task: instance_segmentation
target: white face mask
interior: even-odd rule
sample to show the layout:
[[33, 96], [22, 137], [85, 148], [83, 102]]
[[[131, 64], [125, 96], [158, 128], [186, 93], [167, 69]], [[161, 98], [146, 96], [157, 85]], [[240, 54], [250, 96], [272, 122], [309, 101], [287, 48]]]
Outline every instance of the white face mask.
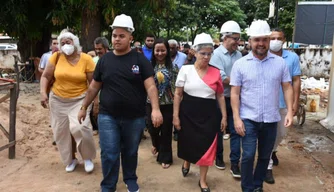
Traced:
[[271, 40], [270, 43], [270, 50], [274, 51], [275, 52], [279, 52], [277, 51], [281, 50], [283, 43], [283, 41], [279, 40]]
[[238, 49], [240, 51], [242, 51], [244, 48], [244, 46], [240, 46], [239, 44]]
[[63, 51], [66, 55], [70, 55], [73, 54], [74, 50], [74, 46], [69, 44], [66, 44], [61, 47], [62, 53]]

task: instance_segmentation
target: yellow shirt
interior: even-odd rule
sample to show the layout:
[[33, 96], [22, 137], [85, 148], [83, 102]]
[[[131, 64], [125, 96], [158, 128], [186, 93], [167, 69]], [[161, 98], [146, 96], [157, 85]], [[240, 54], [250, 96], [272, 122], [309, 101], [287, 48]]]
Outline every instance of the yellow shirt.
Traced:
[[58, 53], [55, 53], [50, 57], [49, 62], [50, 64], [55, 65], [55, 69], [54, 73], [55, 81], [52, 87], [52, 91], [53, 91], [55, 95], [65, 98], [72, 98], [77, 97], [83, 94], [88, 88], [88, 81], [86, 73], [93, 72], [95, 68], [95, 65], [90, 55], [83, 53], [80, 54], [80, 58], [77, 64], [73, 65], [68, 62], [63, 54], [60, 55], [57, 63], [55, 64]]

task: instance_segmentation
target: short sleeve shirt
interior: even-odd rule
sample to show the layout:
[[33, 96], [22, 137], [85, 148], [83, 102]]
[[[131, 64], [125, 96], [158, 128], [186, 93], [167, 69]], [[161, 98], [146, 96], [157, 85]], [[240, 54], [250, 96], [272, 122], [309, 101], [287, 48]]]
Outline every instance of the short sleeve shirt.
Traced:
[[175, 59], [173, 60], [173, 64], [178, 66], [179, 69], [186, 63], [187, 59], [187, 55], [181, 52], [177, 51], [177, 53]]
[[223, 87], [222, 82], [219, 71], [217, 68], [210, 66], [209, 67], [206, 74], [201, 79], [197, 72], [194, 66], [195, 65], [185, 65], [180, 69], [176, 82], [176, 87], [183, 87], [184, 92], [192, 96], [197, 97], [209, 99], [216, 99], [216, 94], [222, 94], [223, 92]]
[[[77, 64], [73, 65], [67, 61], [65, 56], [61, 53], [56, 52], [50, 57], [49, 62], [50, 64], [55, 66], [54, 77], [55, 77], [55, 81], [52, 87], [52, 91], [53, 91], [55, 95], [65, 98], [72, 98], [77, 97], [81, 95], [86, 92], [88, 88], [88, 84], [87, 73], [93, 72], [95, 68], [95, 65], [90, 55], [83, 53], [80, 54], [80, 58]], [[61, 54], [58, 59], [58, 61], [56, 64], [57, 54]]]
[[[236, 60], [240, 59], [242, 56], [242, 54], [238, 51], [236, 51], [232, 54], [230, 54], [226, 48], [222, 45], [220, 45], [216, 50], [215, 48], [214, 53], [210, 60], [210, 65], [217, 67], [219, 70], [220, 68], [220, 74], [222, 78], [223, 82], [227, 77], [230, 77], [230, 72], [231, 74], [232, 67]], [[230, 85], [226, 84], [224, 84], [224, 96], [226, 97], [230, 97]]]
[[113, 52], [109, 52], [99, 59], [93, 77], [95, 81], [102, 82], [102, 87], [100, 93], [100, 113], [111, 115], [117, 117], [123, 117], [130, 118], [143, 117], [145, 114], [145, 105], [147, 96], [144, 82], [148, 77], [153, 77], [154, 73], [153, 67], [143, 54], [137, 52], [133, 49], [127, 54], [119, 56], [115, 55]]
[[[286, 64], [287, 64], [291, 78], [292, 80], [294, 76], [297, 76], [301, 75], [301, 72], [299, 58], [297, 54], [293, 52], [287, 50], [283, 50], [282, 54], [282, 58], [284, 59]], [[286, 105], [282, 88], [280, 88], [280, 108], [286, 108]]]
[[50, 51], [45, 53], [44, 53], [41, 58], [39, 66], [39, 68], [44, 69], [45, 69], [48, 61], [52, 54], [52, 52]]

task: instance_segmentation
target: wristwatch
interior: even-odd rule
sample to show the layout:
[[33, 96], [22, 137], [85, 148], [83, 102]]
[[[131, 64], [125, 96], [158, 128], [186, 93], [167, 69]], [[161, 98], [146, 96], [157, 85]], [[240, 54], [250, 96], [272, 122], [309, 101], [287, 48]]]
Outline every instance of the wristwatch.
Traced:
[[81, 106], [80, 110], [86, 110], [87, 108], [85, 106]]

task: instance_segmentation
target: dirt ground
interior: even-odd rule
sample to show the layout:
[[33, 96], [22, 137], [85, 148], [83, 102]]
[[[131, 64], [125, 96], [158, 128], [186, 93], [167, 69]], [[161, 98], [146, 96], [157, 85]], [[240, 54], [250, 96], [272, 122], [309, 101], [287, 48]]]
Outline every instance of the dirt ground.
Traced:
[[[102, 177], [98, 146], [98, 157], [94, 160], [95, 170], [89, 175], [84, 170], [83, 165], [79, 165], [73, 173], [65, 173], [65, 166], [61, 163], [59, 154], [56, 147], [52, 145], [52, 133], [49, 123], [48, 110], [42, 108], [39, 104], [39, 84], [22, 84], [17, 110], [17, 132], [16, 159], [8, 160], [8, 150], [0, 151], [0, 192], [43, 192], [47, 191], [56, 192], [90, 192], [99, 191], [99, 185]], [[280, 161], [279, 166], [273, 168], [276, 182], [274, 185], [264, 184], [264, 192], [281, 192], [285, 191], [294, 192], [311, 192], [334, 191], [334, 150], [333, 133], [327, 131], [316, 121], [309, 117], [303, 127], [296, 126], [290, 130], [287, 137], [281, 145], [277, 154]], [[182, 178], [181, 169], [182, 160], [176, 157], [176, 142], [173, 141], [174, 163], [169, 169], [162, 169], [160, 165], [156, 163], [155, 158], [150, 151], [151, 143], [149, 138], [141, 142], [139, 153], [139, 163], [137, 172], [139, 177], [138, 182], [142, 192], [160, 192], [179, 191], [183, 192], [201, 191], [197, 185], [199, 177], [199, 168], [193, 164], [189, 174], [186, 178]], [[229, 171], [229, 139], [224, 144], [224, 159], [226, 163], [227, 169], [221, 170], [211, 167], [208, 174], [208, 184], [213, 192], [240, 192], [240, 180], [233, 179]], [[8, 129], [8, 101], [0, 104], [0, 123]], [[119, 175], [118, 192], [125, 192], [126, 188], [122, 180], [122, 174]], [[0, 147], [8, 142], [7, 138], [0, 131]], [[98, 136], [94, 136], [97, 147], [98, 145]]]

